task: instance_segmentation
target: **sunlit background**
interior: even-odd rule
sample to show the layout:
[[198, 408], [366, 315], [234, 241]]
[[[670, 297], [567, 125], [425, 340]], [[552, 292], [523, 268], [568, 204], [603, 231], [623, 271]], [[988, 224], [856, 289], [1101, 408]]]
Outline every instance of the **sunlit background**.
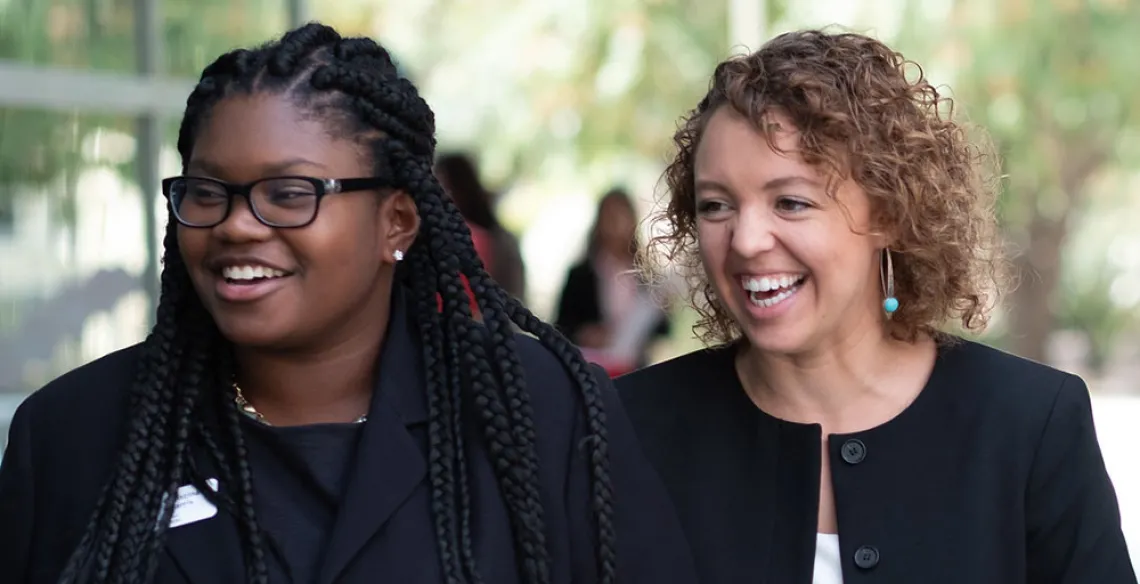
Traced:
[[[527, 272], [527, 302], [539, 315], [550, 319], [568, 267], [581, 256], [598, 197], [612, 185], [624, 185], [638, 197], [643, 215], [663, 193], [660, 177], [677, 119], [700, 99], [717, 61], [789, 29], [835, 25], [878, 36], [921, 63], [932, 80], [952, 87], [962, 113], [991, 132], [1006, 162], [1001, 217], [1022, 277], [984, 341], [1082, 375], [1093, 390], [1099, 432], [1120, 496], [1133, 553], [1140, 556], [1140, 458], [1133, 452], [1140, 418], [1140, 200], [1140, 0], [706, 0], [323, 0], [306, 5], [302, 0], [0, 0], [0, 432], [21, 398], [63, 372], [144, 337], [156, 299], [159, 240], [165, 218], [157, 180], [180, 170], [173, 143], [183, 104], [201, 68], [226, 49], [268, 40], [296, 23], [316, 18], [349, 33], [371, 35], [387, 45], [436, 110], [441, 149], [472, 152], [485, 182], [497, 193], [499, 218], [519, 238]], [[692, 315], [678, 310], [670, 336], [652, 349], [657, 360], [693, 349]]]

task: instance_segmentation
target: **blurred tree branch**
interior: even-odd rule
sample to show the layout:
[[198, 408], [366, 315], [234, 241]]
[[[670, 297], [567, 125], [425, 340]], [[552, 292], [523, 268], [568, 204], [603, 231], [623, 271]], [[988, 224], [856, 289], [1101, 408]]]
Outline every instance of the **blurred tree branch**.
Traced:
[[1116, 142], [1121, 132], [1138, 126], [1134, 106], [1140, 99], [1140, 54], [1136, 50], [1136, 30], [1140, 30], [1140, 2], [1124, 0], [1112, 3], [1072, 3], [1047, 0], [1001, 4], [959, 0], [954, 9], [959, 31], [935, 42], [949, 42], [964, 50], [966, 58], [957, 60], [958, 73], [955, 85], [959, 99], [990, 132], [1003, 156], [1005, 183], [1001, 208], [1003, 223], [1009, 237], [1023, 252], [1014, 260], [1023, 278], [1009, 298], [1011, 350], [1032, 359], [1045, 360], [1048, 337], [1056, 328], [1063, 305], [1057, 298], [1064, 268], [1062, 254], [1074, 221], [1082, 217], [1091, 181], [1105, 169], [1122, 162], [1117, 155]]

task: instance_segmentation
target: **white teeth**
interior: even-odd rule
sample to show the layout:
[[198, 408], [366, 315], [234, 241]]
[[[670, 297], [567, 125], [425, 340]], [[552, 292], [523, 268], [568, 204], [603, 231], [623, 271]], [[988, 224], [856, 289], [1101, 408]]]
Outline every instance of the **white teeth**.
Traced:
[[763, 307], [771, 307], [785, 300], [797, 292], [798, 288], [785, 290], [772, 297], [758, 299], [754, 294], [750, 295], [750, 299], [753, 304]]
[[[742, 285], [749, 293], [749, 300], [755, 305], [761, 307], [772, 307], [786, 300], [797, 292], [806, 277], [801, 275], [785, 275], [783, 276], [772, 276], [756, 278], [746, 277], [742, 279]], [[780, 291], [770, 297], [764, 293]]]
[[752, 292], [767, 292], [791, 287], [802, 280], [802, 276], [775, 276], [773, 277], [764, 277], [758, 278], [746, 277], [742, 279], [742, 284], [745, 290]]
[[242, 281], [247, 281], [256, 279], [273, 278], [285, 276], [285, 272], [263, 266], [227, 266], [222, 269], [222, 273], [223, 277], [229, 280]]

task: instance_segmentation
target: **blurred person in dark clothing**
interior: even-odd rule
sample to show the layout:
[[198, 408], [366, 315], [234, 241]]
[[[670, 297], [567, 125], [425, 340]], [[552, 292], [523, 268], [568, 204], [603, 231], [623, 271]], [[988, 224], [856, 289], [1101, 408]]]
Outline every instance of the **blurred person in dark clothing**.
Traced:
[[596, 218], [589, 232], [585, 255], [570, 268], [560, 295], [555, 324], [565, 335], [582, 348], [587, 357], [605, 366], [612, 375], [628, 372], [647, 363], [649, 347], [655, 338], [668, 334], [670, 321], [667, 314], [657, 306], [635, 270], [635, 259], [641, 244], [637, 229], [637, 213], [631, 196], [623, 188], [614, 188], [607, 192], [598, 203]]

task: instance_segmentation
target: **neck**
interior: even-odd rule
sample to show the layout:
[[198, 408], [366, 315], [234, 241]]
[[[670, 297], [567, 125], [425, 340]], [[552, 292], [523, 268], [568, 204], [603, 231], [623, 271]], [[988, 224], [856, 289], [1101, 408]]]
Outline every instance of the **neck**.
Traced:
[[773, 415], [793, 422], [822, 424], [826, 432], [844, 433], [864, 430], [887, 421], [905, 409], [921, 391], [932, 367], [935, 351], [932, 339], [923, 339], [916, 343], [907, 343], [890, 338], [881, 326], [857, 327], [858, 332], [837, 338], [811, 351], [794, 355], [774, 354], [752, 347], [741, 353], [737, 360], [737, 369], [750, 398], [762, 409]]
[[238, 374], [237, 381], [244, 396], [265, 419], [274, 426], [290, 426], [323, 423], [343, 423], [355, 421], [368, 412], [375, 381], [376, 368], [389, 318], [386, 308], [378, 322], [374, 320], [337, 342], [329, 343], [316, 350], [282, 352], [239, 347], [235, 351]]

